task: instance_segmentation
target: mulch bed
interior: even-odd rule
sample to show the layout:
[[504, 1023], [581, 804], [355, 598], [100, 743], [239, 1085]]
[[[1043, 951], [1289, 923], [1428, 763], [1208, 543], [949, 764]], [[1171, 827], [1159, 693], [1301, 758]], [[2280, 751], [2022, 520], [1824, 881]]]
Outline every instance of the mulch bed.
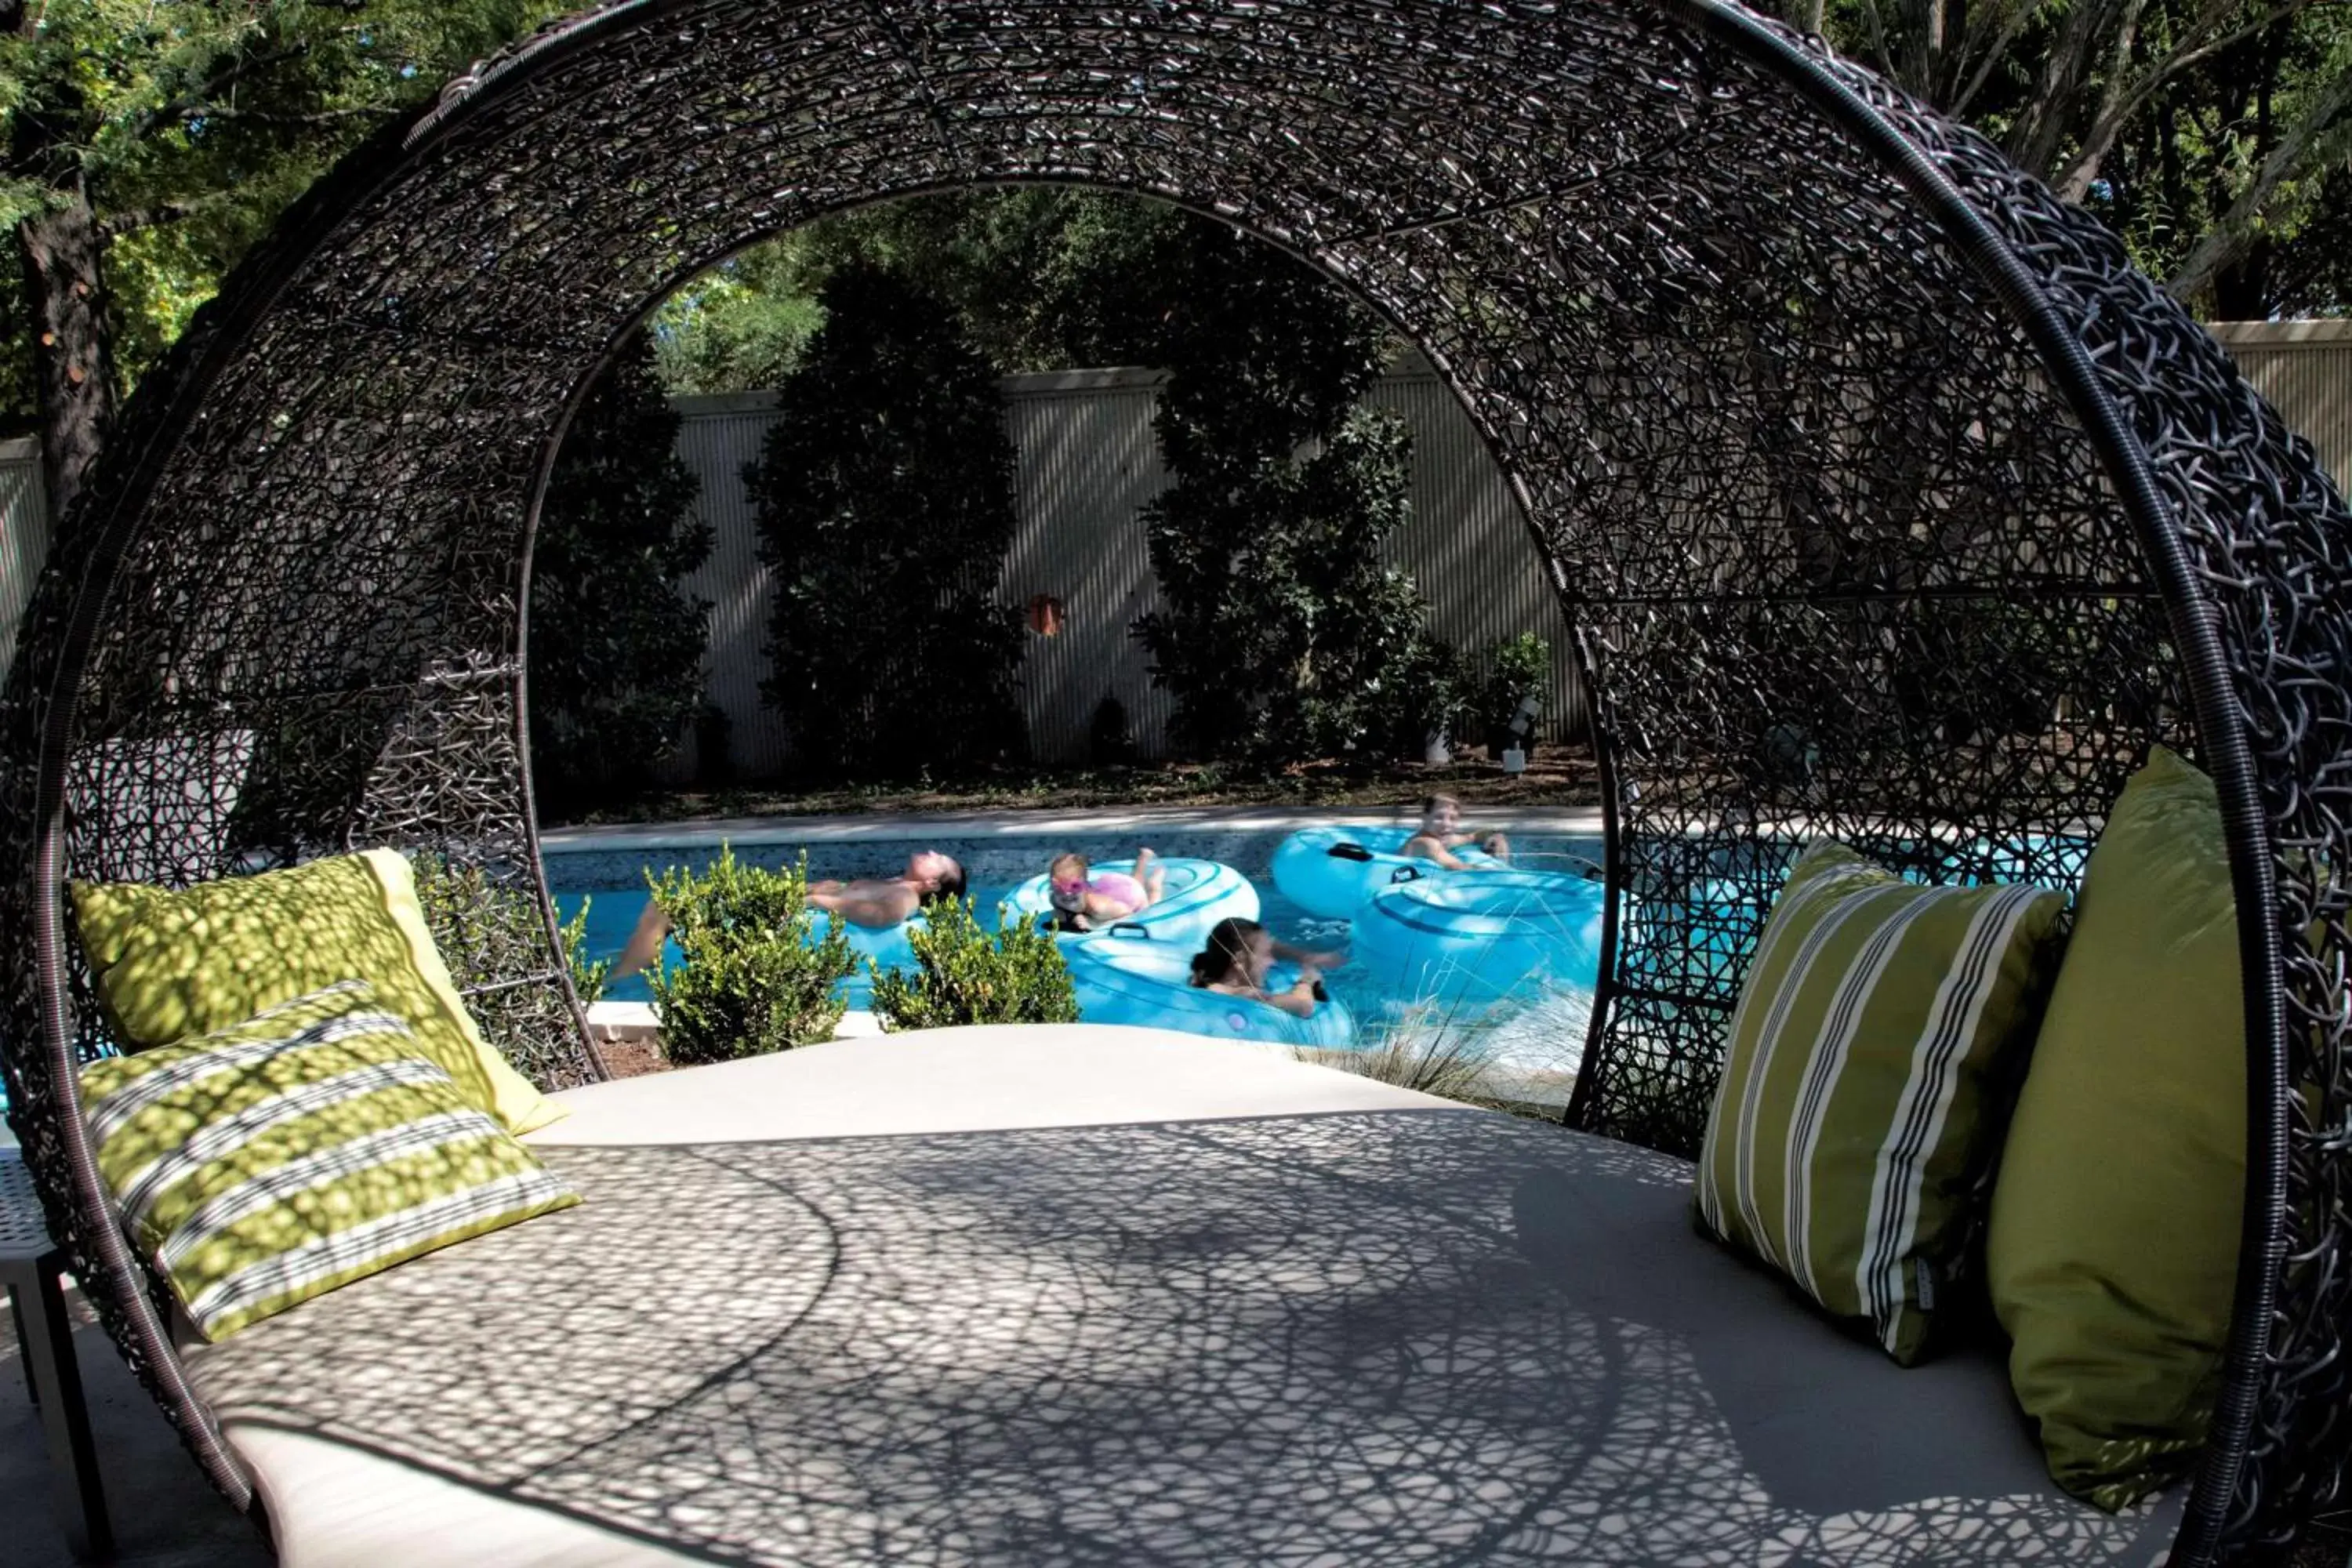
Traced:
[[622, 1039], [599, 1042], [598, 1051], [611, 1077], [615, 1079], [637, 1077], [669, 1070], [671, 1065], [652, 1040]]
[[1401, 763], [1378, 766], [1334, 759], [1266, 772], [1219, 765], [1188, 764], [984, 774], [950, 783], [788, 785], [677, 791], [618, 801], [571, 818], [576, 825], [659, 822], [719, 817], [908, 814], [947, 810], [1059, 811], [1108, 807], [1178, 806], [1375, 807], [1406, 805], [1433, 790], [1444, 790], [1470, 804], [1563, 808], [1598, 804], [1598, 770], [1588, 752], [1547, 747], [1517, 775], [1477, 758], [1442, 765]]

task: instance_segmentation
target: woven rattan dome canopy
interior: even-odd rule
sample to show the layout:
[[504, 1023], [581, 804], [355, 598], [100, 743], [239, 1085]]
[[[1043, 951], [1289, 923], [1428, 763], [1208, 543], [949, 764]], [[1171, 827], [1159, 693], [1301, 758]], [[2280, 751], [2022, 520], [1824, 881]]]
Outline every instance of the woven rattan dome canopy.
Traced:
[[2338, 869], [2352, 858], [2346, 511], [2309, 454], [2095, 224], [1879, 81], [1717, 0], [1474, 5], [1463, 0], [1152, 1], [1119, 7], [1028, 0], [635, 0], [558, 28], [453, 86], [438, 107], [363, 148], [296, 208], [146, 385], [43, 585], [5, 714], [7, 929], [7, 1068], [29, 1157], [109, 1325], [232, 1497], [247, 1488], [184, 1384], [98, 1190], [71, 1100], [70, 1066], [95, 1027], [59, 899], [65, 876], [191, 881], [362, 843], [391, 842], [447, 857], [439, 933], [490, 1035], [546, 1086], [597, 1075], [546, 911], [520, 735], [530, 544], [538, 491], [571, 411], [617, 342], [672, 286], [746, 244], [848, 205], [974, 183], [1079, 182], [1178, 201], [1281, 245], [1362, 297], [1431, 355], [1517, 486], [1584, 647], [1596, 693], [1611, 827], [1611, 948], [1574, 1121], [1666, 1149], [1696, 1144], [1747, 952], [1798, 830], [1831, 830], [1930, 878], [2076, 876], [2080, 844], [2152, 740], [2189, 747], [2218, 781], [2234, 847], [2252, 1061], [2249, 1225], [2231, 1379], [2178, 1560], [2275, 1541], [2330, 1496], [2345, 1450], [2352, 1161]]

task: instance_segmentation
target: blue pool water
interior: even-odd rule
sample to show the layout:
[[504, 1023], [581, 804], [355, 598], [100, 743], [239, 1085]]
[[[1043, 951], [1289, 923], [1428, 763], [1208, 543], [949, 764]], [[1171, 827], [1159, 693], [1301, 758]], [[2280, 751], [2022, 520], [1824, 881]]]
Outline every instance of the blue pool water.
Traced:
[[[650, 895], [641, 881], [635, 889], [585, 889], [554, 894], [560, 917], [568, 923], [584, 904], [588, 907], [585, 941], [590, 958], [612, 958], [620, 952], [642, 914]], [[1287, 901], [1268, 880], [1258, 879], [1262, 921], [1276, 937], [1303, 948], [1345, 945], [1349, 921], [1318, 919]], [[984, 924], [993, 924], [992, 912], [1018, 883], [1000, 885], [973, 884], [970, 893]], [[604, 994], [608, 1000], [646, 1002], [652, 997], [643, 973], [612, 984]], [[1336, 989], [1347, 976], [1343, 968], [1329, 977]], [[677, 960], [674, 944], [667, 952], [670, 963]]]
[[[1043, 870], [1054, 854], [1072, 848], [1100, 863], [1132, 857], [1136, 840], [1066, 835], [772, 845], [736, 849], [738, 861], [772, 866], [789, 866], [805, 851], [811, 878], [851, 878], [893, 875], [915, 847], [937, 847], [959, 858], [971, 877], [971, 893], [985, 922], [1012, 889]], [[648, 900], [646, 878], [677, 866], [700, 867], [718, 858], [717, 845], [620, 851], [551, 850], [545, 856], [550, 882], [562, 918], [568, 921], [587, 905], [586, 949], [593, 958], [613, 958], [624, 945]], [[1261, 899], [1261, 921], [1276, 938], [1306, 949], [1349, 948], [1350, 921], [1316, 916], [1284, 897], [1269, 872], [1271, 859], [1286, 831], [1165, 833], [1150, 840], [1162, 856], [1219, 859], [1250, 878]], [[1327, 987], [1357, 1016], [1361, 1044], [1379, 1040], [1384, 1022], [1427, 1012], [1425, 1001], [1395, 975], [1381, 976], [1361, 963], [1349, 962], [1326, 974]], [[1522, 1029], [1548, 1062], [1580, 1046], [1591, 978], [1588, 973], [1572, 985], [1547, 985], [1543, 994], [1524, 998]], [[1529, 868], [1564, 868], [1601, 854], [1598, 841], [1566, 837], [1515, 835], [1515, 860]], [[605, 999], [627, 1003], [651, 1000], [643, 974], [613, 984]], [[864, 995], [852, 994], [851, 1005], [864, 1005]]]

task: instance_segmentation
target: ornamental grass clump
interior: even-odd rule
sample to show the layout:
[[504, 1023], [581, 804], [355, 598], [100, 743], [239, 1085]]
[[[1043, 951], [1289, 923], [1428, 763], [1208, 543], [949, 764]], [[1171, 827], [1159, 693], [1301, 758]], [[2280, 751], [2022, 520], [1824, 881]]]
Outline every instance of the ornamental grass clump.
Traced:
[[719, 858], [701, 874], [675, 868], [657, 881], [647, 875], [653, 899], [667, 913], [683, 961], [681, 965], [657, 964], [648, 977], [666, 1055], [676, 1065], [693, 1065], [766, 1054], [831, 1038], [845, 1010], [835, 986], [855, 970], [856, 957], [836, 921], [809, 906], [805, 858], [788, 870], [771, 870], [741, 865], [724, 846]]
[[1455, 1009], [1440, 1017], [1423, 1005], [1378, 1032], [1360, 1048], [1336, 1049], [1303, 1047], [1295, 1052], [1302, 1059], [1351, 1072], [1376, 1081], [1439, 1097], [1486, 1104], [1500, 1098], [1491, 1081], [1493, 1065], [1492, 1029], [1476, 1017]]
[[979, 1024], [1076, 1022], [1079, 1016], [1071, 976], [1052, 933], [1024, 921], [1004, 921], [994, 934], [981, 927], [969, 900], [946, 899], [931, 905], [924, 923], [908, 931], [917, 968], [876, 972], [873, 1008], [886, 1029], [895, 1031]]

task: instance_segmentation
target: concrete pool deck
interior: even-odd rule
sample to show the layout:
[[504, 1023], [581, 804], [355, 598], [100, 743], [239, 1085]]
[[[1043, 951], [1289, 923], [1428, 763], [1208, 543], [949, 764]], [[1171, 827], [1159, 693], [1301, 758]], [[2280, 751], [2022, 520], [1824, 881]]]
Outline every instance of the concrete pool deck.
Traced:
[[[555, 828], [541, 834], [541, 848], [550, 853], [627, 850], [725, 841], [742, 847], [795, 844], [881, 842], [933, 837], [970, 838], [1199, 833], [1286, 833], [1306, 827], [1334, 825], [1391, 826], [1412, 820], [1411, 807], [1322, 809], [1202, 806], [1198, 807], [1124, 807], [1039, 811], [1008, 808], [913, 814], [703, 818], [653, 824], [619, 824]], [[1600, 807], [1488, 808], [1474, 805], [1465, 809], [1465, 820], [1478, 829], [1598, 838], [1603, 831]]]

